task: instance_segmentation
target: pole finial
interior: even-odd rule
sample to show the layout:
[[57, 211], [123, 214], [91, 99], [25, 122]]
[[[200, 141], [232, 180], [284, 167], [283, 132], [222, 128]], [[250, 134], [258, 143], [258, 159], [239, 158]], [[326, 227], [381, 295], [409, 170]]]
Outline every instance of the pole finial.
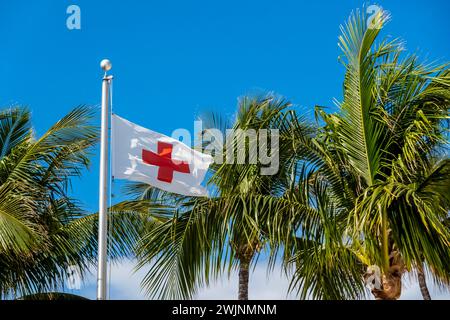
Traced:
[[111, 61], [107, 59], [103, 59], [100, 63], [101, 68], [105, 71], [105, 73], [110, 70], [111, 70], [112, 66], [112, 65]]

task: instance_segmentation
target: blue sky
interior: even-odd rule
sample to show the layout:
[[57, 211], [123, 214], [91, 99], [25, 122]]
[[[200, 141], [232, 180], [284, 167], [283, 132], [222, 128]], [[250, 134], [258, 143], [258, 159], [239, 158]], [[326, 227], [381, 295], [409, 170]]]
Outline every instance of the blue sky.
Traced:
[[[337, 61], [339, 25], [345, 20], [353, 9], [362, 7], [363, 1], [210, 1], [90, 1], [84, 0], [62, 1], [0, 1], [0, 106], [5, 107], [15, 104], [27, 105], [32, 111], [34, 124], [39, 134], [75, 106], [82, 104], [98, 105], [100, 101], [101, 76], [99, 61], [107, 56], [113, 62], [114, 86], [114, 108], [116, 113], [153, 130], [170, 135], [175, 128], [193, 129], [193, 122], [198, 114], [204, 111], [213, 110], [232, 116], [238, 97], [247, 94], [273, 91], [286, 97], [311, 116], [314, 105], [333, 106], [332, 99], [341, 97], [343, 68]], [[409, 51], [418, 53], [429, 60], [450, 61], [450, 31], [448, 19], [450, 4], [447, 0], [428, 0], [424, 1], [380, 1], [376, 2], [392, 13], [392, 19], [385, 29], [384, 34], [403, 38]], [[74, 195], [80, 198], [88, 210], [96, 210], [97, 202], [98, 163], [96, 150], [91, 171], [74, 184]], [[69, 30], [66, 26], [66, 7], [76, 3], [81, 9], [81, 30]]]

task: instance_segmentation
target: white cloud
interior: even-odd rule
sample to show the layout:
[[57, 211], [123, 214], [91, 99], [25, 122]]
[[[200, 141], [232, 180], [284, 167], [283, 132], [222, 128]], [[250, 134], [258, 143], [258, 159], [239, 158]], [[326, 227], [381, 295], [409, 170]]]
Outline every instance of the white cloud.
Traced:
[[[251, 274], [249, 285], [249, 299], [296, 299], [295, 295], [291, 294], [287, 295], [287, 291], [289, 283], [288, 279], [282, 274], [279, 265], [268, 276], [265, 264], [259, 263]], [[111, 278], [110, 299], [146, 299], [144, 292], [141, 290], [140, 283], [145, 274], [145, 270], [140, 270], [135, 273], [133, 261], [126, 261], [118, 265], [112, 267]], [[236, 299], [238, 290], [238, 279], [237, 274], [232, 274], [230, 278], [226, 276], [211, 284], [208, 288], [204, 288], [196, 295], [195, 299], [215, 300]], [[401, 299], [407, 300], [422, 299], [418, 283], [406, 277], [405, 278]], [[85, 286], [79, 292], [71, 291], [76, 294], [80, 294], [95, 300], [95, 278], [93, 274], [86, 282]], [[428, 279], [428, 285], [432, 299], [441, 299], [450, 300], [450, 292], [441, 291], [435, 284], [434, 286], [432, 279]]]
[[[266, 266], [262, 263], [257, 265], [255, 269], [251, 272], [249, 282], [249, 299], [259, 300], [282, 299], [295, 299], [295, 295], [287, 295], [287, 289], [289, 285], [288, 279], [282, 275], [280, 267], [278, 266], [269, 274], [267, 274]], [[237, 299], [238, 291], [238, 274], [234, 272], [229, 279], [226, 275], [213, 284], [208, 288], [204, 288], [197, 294], [196, 299], [214, 300], [229, 299]]]
[[[420, 289], [418, 282], [411, 277], [406, 276], [404, 278], [402, 291], [401, 300], [421, 300], [423, 299], [421, 294]], [[439, 300], [450, 300], [450, 294], [447, 290], [443, 290], [439, 288], [436, 284], [434, 284], [431, 278], [427, 277], [426, 282], [427, 280], [427, 285], [432, 299]]]

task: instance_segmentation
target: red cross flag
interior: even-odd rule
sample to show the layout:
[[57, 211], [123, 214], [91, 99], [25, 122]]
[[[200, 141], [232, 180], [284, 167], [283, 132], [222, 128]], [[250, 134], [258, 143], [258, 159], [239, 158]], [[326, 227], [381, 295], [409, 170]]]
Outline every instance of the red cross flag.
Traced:
[[166, 191], [188, 196], [207, 196], [206, 189], [201, 185], [209, 166], [213, 161], [212, 157], [192, 149], [180, 141], [139, 126], [116, 115], [112, 115], [112, 174], [114, 178], [142, 182]]

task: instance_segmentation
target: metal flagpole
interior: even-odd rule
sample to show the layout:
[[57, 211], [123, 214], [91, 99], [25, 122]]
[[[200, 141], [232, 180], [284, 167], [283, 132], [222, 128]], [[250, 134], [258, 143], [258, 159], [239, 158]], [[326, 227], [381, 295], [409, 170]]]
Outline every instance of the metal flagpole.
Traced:
[[109, 88], [112, 78], [112, 76], [106, 74], [111, 68], [112, 66], [109, 60], [106, 59], [101, 61], [101, 67], [105, 72], [102, 82], [101, 122], [101, 133], [100, 156], [100, 168], [99, 191], [99, 209], [98, 240], [98, 266], [97, 289], [97, 300], [106, 300], [107, 288], [107, 232], [108, 228], [107, 213], [108, 171], [108, 126], [109, 110], [108, 106], [109, 94]]

